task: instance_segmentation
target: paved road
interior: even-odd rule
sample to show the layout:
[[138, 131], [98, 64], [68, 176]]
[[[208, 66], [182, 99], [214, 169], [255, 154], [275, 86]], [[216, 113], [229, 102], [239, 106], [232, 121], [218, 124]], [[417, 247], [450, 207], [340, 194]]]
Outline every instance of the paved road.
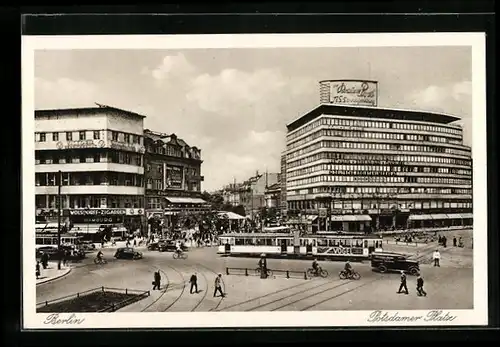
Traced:
[[[104, 254], [109, 263], [105, 265], [92, 264], [92, 253], [65, 278], [37, 286], [37, 302], [48, 300], [102, 286], [146, 290], [151, 290], [154, 270], [160, 269], [162, 276], [162, 289], [152, 292], [150, 297], [123, 309], [130, 312], [195, 311], [228, 311], [325, 310], [426, 309], [472, 309], [473, 297], [473, 272], [469, 262], [446, 261], [448, 251], [442, 251], [442, 266], [438, 269], [424, 263], [421, 268], [428, 297], [418, 297], [415, 293], [415, 277], [408, 276], [410, 295], [396, 294], [399, 284], [399, 274], [381, 274], [373, 272], [368, 263], [355, 263], [354, 267], [363, 277], [357, 281], [342, 281], [337, 277], [344, 264], [337, 262], [321, 262], [322, 267], [331, 275], [326, 279], [315, 278], [304, 281], [302, 273], [311, 265], [311, 261], [268, 259], [268, 268], [299, 271], [288, 279], [277, 271], [269, 280], [262, 280], [254, 274], [258, 259], [248, 258], [219, 257], [214, 248], [191, 249], [188, 260], [173, 260], [171, 252], [144, 251], [144, 260], [112, 260], [113, 250], [105, 249]], [[213, 296], [213, 282], [217, 273], [222, 273], [227, 295], [224, 299]], [[193, 272], [197, 272], [199, 293], [190, 294], [188, 279]], [[230, 271], [230, 275], [225, 274], [226, 267], [248, 268], [251, 276], [235, 275], [236, 271]], [[462, 249], [449, 249], [450, 257], [466, 259], [469, 255]]]

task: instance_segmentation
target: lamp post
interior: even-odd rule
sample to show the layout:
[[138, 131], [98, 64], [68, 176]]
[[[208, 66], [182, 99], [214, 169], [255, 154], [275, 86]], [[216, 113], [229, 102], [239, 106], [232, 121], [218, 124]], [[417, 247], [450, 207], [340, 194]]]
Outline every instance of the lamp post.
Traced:
[[58, 172], [58, 179], [59, 177], [58, 184], [58, 195], [57, 199], [58, 199], [57, 203], [58, 207], [58, 230], [57, 237], [58, 255], [59, 253], [58, 262], [58, 270], [61, 270], [61, 259], [62, 255], [61, 248], [61, 197], [62, 177], [62, 172], [60, 169]]

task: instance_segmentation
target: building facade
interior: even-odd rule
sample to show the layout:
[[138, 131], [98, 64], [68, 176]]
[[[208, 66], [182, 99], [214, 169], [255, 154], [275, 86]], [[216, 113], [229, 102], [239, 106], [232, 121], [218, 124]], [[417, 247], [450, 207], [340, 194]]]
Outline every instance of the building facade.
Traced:
[[268, 208], [273, 208], [279, 210], [280, 210], [281, 206], [281, 184], [278, 180], [278, 182], [269, 186], [265, 189], [265, 207]]
[[135, 230], [144, 225], [144, 161], [143, 124], [145, 116], [105, 105], [97, 105], [97, 107], [71, 109], [39, 110], [35, 111], [35, 197], [37, 219], [57, 219], [59, 185], [61, 185], [61, 207], [66, 225], [76, 230], [81, 230], [88, 233], [95, 233], [101, 225], [110, 225], [123, 224]]
[[194, 146], [190, 146], [174, 134], [167, 134], [159, 133], [146, 129], [144, 133], [145, 149], [145, 184], [146, 214], [148, 219], [154, 216], [160, 217], [165, 223], [165, 227], [171, 227], [178, 215], [184, 213], [196, 213], [208, 209], [208, 205], [201, 197], [201, 184], [204, 178], [201, 174], [201, 150]]
[[414, 227], [412, 228], [472, 224], [472, 169], [471, 148], [463, 144], [463, 134], [461, 126], [456, 124], [458, 117], [436, 113], [361, 106], [323, 104], [287, 125], [286, 149], [286, 200], [290, 224], [309, 225], [308, 229], [314, 231], [364, 231]]
[[283, 151], [281, 155], [280, 162], [281, 171], [280, 174], [280, 187], [281, 191], [280, 204], [280, 213], [283, 218], [286, 218], [287, 214], [287, 203], [286, 196], [287, 198], [286, 183], [286, 151]]

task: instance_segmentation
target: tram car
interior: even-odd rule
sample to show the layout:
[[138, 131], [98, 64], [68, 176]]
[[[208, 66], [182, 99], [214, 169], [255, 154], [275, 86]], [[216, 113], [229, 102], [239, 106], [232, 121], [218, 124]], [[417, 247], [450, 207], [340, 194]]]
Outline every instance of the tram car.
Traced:
[[218, 254], [228, 256], [237, 256], [250, 257], [259, 256], [264, 253], [268, 257], [311, 258], [313, 257], [319, 260], [359, 260], [368, 259], [373, 251], [382, 251], [382, 236], [378, 235], [345, 234], [331, 235], [318, 235], [314, 234], [297, 236], [289, 233], [233, 233], [219, 236]]

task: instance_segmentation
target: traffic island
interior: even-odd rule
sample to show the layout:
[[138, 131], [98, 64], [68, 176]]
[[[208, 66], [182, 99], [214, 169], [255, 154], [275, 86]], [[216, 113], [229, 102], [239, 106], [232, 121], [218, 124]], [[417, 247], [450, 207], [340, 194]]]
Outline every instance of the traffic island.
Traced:
[[37, 313], [70, 313], [83, 312], [114, 312], [124, 307], [148, 297], [151, 293], [148, 291], [143, 291], [127, 289], [101, 287], [81, 292], [53, 300], [42, 302], [37, 304]]

